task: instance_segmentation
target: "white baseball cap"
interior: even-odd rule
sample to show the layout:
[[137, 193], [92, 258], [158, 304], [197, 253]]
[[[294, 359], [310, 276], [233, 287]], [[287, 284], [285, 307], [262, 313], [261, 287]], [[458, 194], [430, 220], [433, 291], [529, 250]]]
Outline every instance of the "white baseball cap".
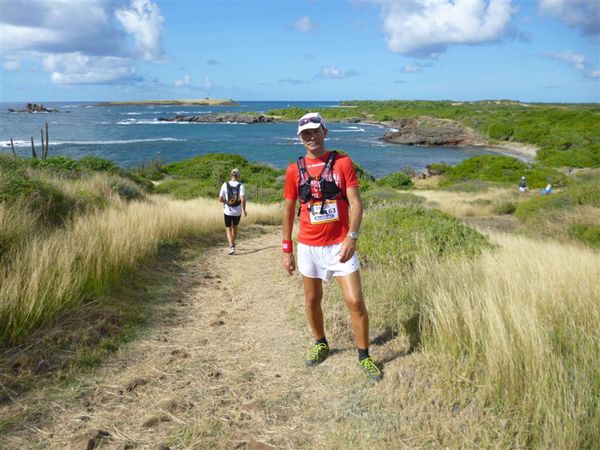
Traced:
[[298, 121], [298, 126], [297, 135], [300, 135], [302, 131], [309, 129], [314, 129], [318, 128], [322, 125], [326, 130], [327, 128], [325, 122], [318, 112], [313, 112], [303, 115]]

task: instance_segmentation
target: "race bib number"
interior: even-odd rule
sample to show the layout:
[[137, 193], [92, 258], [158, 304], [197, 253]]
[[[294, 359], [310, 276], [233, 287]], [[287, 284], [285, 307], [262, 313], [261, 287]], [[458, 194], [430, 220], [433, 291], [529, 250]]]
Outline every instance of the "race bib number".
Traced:
[[332, 222], [339, 220], [339, 212], [336, 200], [327, 200], [324, 207], [323, 214], [321, 214], [321, 202], [315, 202], [313, 205], [311, 210], [309, 210], [310, 220], [310, 224], [321, 224], [325, 223]]

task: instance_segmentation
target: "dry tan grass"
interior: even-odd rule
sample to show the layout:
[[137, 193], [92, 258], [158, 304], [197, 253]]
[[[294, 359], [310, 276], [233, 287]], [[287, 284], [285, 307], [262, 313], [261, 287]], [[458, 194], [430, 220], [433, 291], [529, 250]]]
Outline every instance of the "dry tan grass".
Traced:
[[[48, 236], [33, 237], [13, 260], [8, 269], [0, 273], [0, 319], [7, 329], [1, 330], [3, 339], [14, 339], [34, 326], [54, 317], [57, 311], [77, 304], [83, 296], [103, 291], [107, 285], [118, 280], [122, 274], [134, 268], [136, 264], [155, 253], [160, 242], [173, 241], [188, 236], [213, 233], [222, 227], [222, 210], [215, 201], [201, 199], [190, 201], [176, 201], [156, 196], [152, 201], [125, 203], [115, 200], [112, 207], [80, 217]], [[280, 219], [277, 206], [249, 205], [248, 223], [274, 222]], [[93, 180], [94, 186], [98, 187], [98, 180]]]
[[434, 207], [456, 217], [474, 217], [489, 216], [498, 214], [507, 203], [516, 203], [522, 199], [517, 191], [510, 189], [497, 188], [484, 192], [477, 193], [467, 192], [456, 192], [436, 190], [420, 190], [416, 193], [427, 200], [427, 206]]
[[472, 368], [467, 379], [480, 387], [477, 396], [496, 405], [505, 414], [513, 414], [511, 430], [517, 434], [518, 447], [528, 445], [561, 448], [583, 448], [599, 440], [598, 386], [593, 380], [598, 378], [600, 305], [600, 255], [592, 250], [551, 242], [538, 242], [521, 237], [498, 235], [494, 239], [500, 246], [499, 251], [487, 253], [476, 261], [452, 261], [440, 266], [425, 264], [422, 269], [427, 277], [427, 304], [424, 336], [428, 351], [461, 357]]

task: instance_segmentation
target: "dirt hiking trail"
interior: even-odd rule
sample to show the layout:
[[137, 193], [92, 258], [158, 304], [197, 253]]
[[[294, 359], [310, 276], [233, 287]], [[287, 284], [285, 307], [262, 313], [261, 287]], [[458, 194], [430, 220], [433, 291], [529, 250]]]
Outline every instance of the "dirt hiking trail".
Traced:
[[62, 396], [33, 390], [16, 401], [18, 409], [44, 404], [40, 420], [2, 437], [1, 448], [93, 449], [166, 448], [338, 448], [409, 447], [412, 439], [398, 424], [409, 411], [401, 411], [400, 397], [390, 394], [412, 385], [417, 369], [411, 368], [405, 340], [373, 331], [372, 355], [383, 364], [385, 377], [381, 383], [370, 382], [359, 370], [347, 312], [341, 300], [335, 305], [324, 305], [326, 328], [332, 349], [331, 357], [317, 368], [306, 369], [303, 360], [312, 341], [304, 315], [300, 275], [288, 276], [280, 266], [280, 228], [256, 226], [239, 234], [237, 254], [228, 257], [225, 245], [214, 246], [181, 266], [180, 286], [160, 308], [159, 316], [148, 332], [115, 353], [97, 369], [80, 377], [74, 394]]

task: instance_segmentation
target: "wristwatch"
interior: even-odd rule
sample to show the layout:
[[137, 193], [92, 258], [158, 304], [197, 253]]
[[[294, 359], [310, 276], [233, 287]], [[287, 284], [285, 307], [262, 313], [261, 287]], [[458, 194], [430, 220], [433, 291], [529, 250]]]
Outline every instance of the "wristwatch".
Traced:
[[347, 233], [347, 237], [349, 237], [354, 240], [357, 240], [359, 236], [359, 233], [355, 231], [350, 231]]

